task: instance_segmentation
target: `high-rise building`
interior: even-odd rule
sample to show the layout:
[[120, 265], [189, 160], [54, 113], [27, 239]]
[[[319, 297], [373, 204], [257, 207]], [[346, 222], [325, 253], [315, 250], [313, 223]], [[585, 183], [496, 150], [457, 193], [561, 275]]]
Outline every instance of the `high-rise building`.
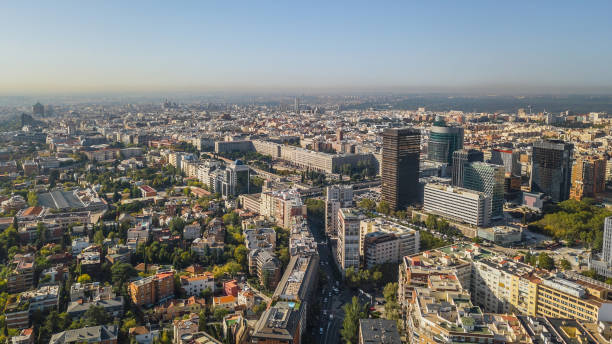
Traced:
[[384, 130], [383, 135], [382, 164], [382, 199], [388, 203], [391, 209], [395, 210], [403, 208], [418, 201], [419, 187], [420, 137], [420, 133], [419, 129], [407, 128], [400, 129], [394, 128]]
[[465, 164], [473, 162], [480, 162], [484, 161], [484, 156], [483, 152], [478, 150], [472, 149], [464, 149], [453, 152], [452, 180], [452, 185], [462, 187], [464, 178], [464, 168]]
[[227, 167], [221, 183], [222, 187], [222, 191], [221, 194], [226, 197], [229, 196], [236, 196], [249, 193], [250, 172], [250, 168], [246, 165], [243, 164], [241, 160], [237, 160]]
[[607, 217], [604, 222], [604, 233], [602, 253], [603, 260], [608, 264], [612, 265], [612, 217]]
[[503, 217], [504, 192], [505, 174], [505, 170], [503, 166], [496, 165], [482, 162], [475, 162], [464, 165], [464, 177], [463, 188], [482, 192], [491, 198], [491, 218]]
[[603, 158], [590, 156], [577, 159], [572, 168], [572, 176], [570, 194], [570, 198], [577, 200], [581, 200], [586, 197], [597, 198], [601, 193], [605, 191], [605, 184], [606, 162]]
[[37, 102], [37, 103], [33, 105], [32, 110], [33, 115], [35, 115], [44, 116], [45, 110], [43, 105], [39, 102]]
[[331, 186], [328, 186], [326, 192], [326, 197], [325, 204], [326, 202], [325, 215], [325, 230], [327, 235], [336, 236], [337, 232], [338, 218], [338, 212], [340, 208], [347, 208], [353, 206], [353, 192], [352, 185], [335, 185]]
[[491, 156], [490, 163], [498, 165], [503, 165], [506, 172], [516, 176], [521, 176], [520, 152], [518, 151], [509, 150], [501, 149], [493, 149], [491, 152]]
[[558, 140], [545, 140], [533, 143], [531, 174], [530, 175], [531, 192], [542, 192], [548, 195], [555, 202], [560, 202], [568, 199], [570, 190], [573, 148], [573, 144]]
[[360, 221], [365, 218], [362, 214], [355, 212], [354, 208], [341, 208], [339, 212], [338, 221], [338, 233], [337, 256], [338, 265], [343, 275], [350, 266], [358, 270], [360, 263]]
[[435, 162], [446, 163], [450, 165], [453, 163], [453, 152], [463, 148], [464, 130], [462, 127], [455, 127], [447, 126], [443, 119], [437, 119], [430, 131], [429, 137], [427, 159]]

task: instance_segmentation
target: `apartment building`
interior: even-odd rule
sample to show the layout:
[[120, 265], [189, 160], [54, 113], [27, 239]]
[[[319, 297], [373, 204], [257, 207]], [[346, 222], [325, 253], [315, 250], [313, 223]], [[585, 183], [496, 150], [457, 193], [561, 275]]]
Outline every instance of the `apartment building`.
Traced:
[[404, 256], [414, 254], [419, 251], [420, 243], [420, 239], [419, 232], [411, 228], [382, 219], [363, 219], [360, 224], [360, 253], [364, 266], [369, 268], [386, 263], [399, 263]]
[[199, 296], [202, 292], [208, 288], [212, 292], [215, 288], [215, 283], [213, 274], [209, 272], [204, 272], [204, 273], [191, 276], [180, 276], [181, 286], [184, 291], [186, 296]]
[[260, 214], [266, 216], [273, 218], [277, 225], [288, 229], [295, 220], [294, 218], [306, 218], [307, 211], [307, 207], [302, 201], [299, 194], [296, 190], [291, 189], [289, 190], [265, 192], [261, 194], [261, 201]]
[[316, 255], [298, 255], [291, 258], [285, 271], [273, 294], [272, 299], [276, 301], [284, 301], [298, 303], [300, 305], [294, 308], [299, 314], [300, 332], [305, 332], [307, 323], [307, 317], [312, 304], [315, 300], [316, 295], [315, 290], [317, 287], [319, 263], [319, 257]]
[[160, 272], [155, 275], [147, 277], [131, 282], [128, 287], [128, 292], [132, 302], [138, 306], [152, 305], [166, 300], [170, 298], [174, 295], [174, 271], [173, 270]]
[[325, 231], [328, 236], [335, 237], [337, 234], [338, 214], [339, 208], [347, 208], [353, 206], [353, 190], [352, 185], [335, 185], [326, 187], [325, 212]]
[[337, 263], [343, 275], [349, 267], [352, 267], [358, 269], [360, 265], [360, 252], [359, 248], [360, 242], [360, 221], [366, 217], [359, 213], [353, 208], [341, 208], [338, 213], [338, 233], [337, 256]]

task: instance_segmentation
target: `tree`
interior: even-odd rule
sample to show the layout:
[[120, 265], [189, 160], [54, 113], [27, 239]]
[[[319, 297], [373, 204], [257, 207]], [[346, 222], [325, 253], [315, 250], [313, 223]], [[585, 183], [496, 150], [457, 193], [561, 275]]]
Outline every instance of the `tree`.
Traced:
[[213, 313], [213, 317], [218, 321], [222, 321], [225, 316], [229, 314], [229, 312], [228, 310], [224, 308], [218, 307], [217, 309], [216, 307]]
[[92, 306], [84, 313], [85, 326], [96, 326], [106, 324], [112, 321], [112, 319], [110, 316], [102, 306]]
[[376, 202], [370, 199], [365, 198], [358, 202], [358, 207], [367, 211], [372, 212], [376, 209]]
[[547, 253], [543, 252], [539, 254], [538, 261], [538, 266], [543, 269], [549, 270], [550, 271], [554, 269], [555, 267], [554, 260]]
[[78, 277], [77, 282], [80, 283], [90, 283], [92, 279], [91, 278], [88, 274], [82, 274]]
[[387, 215], [389, 215], [391, 211], [389, 204], [385, 201], [383, 200], [379, 202], [376, 211], [377, 209], [377, 212]]
[[94, 237], [93, 239], [95, 243], [101, 245], [103, 242], [105, 238], [102, 230], [99, 230], [95, 232]]
[[384, 287], [383, 291], [383, 295], [386, 302], [397, 302], [397, 298], [398, 284], [397, 282], [393, 283], [389, 283]]
[[127, 282], [130, 277], [138, 276], [136, 271], [131, 264], [120, 262], [116, 262], [118, 263], [113, 264], [111, 268], [111, 279], [114, 286], [117, 290], [121, 290], [125, 282]]
[[563, 258], [560, 263], [563, 270], [570, 270], [571, 268], [571, 264], [567, 259]]
[[169, 225], [169, 229], [170, 229], [172, 233], [181, 234], [182, 234], [183, 230], [185, 226], [186, 225], [184, 220], [180, 217], [175, 217], [170, 221]]
[[437, 222], [437, 216], [433, 215], [428, 215], [426, 220], [425, 221], [425, 226], [430, 230], [436, 230], [438, 225]]
[[358, 298], [354, 296], [351, 302], [344, 305], [343, 309], [345, 313], [345, 317], [343, 321], [343, 325], [340, 333], [344, 341], [348, 344], [354, 344], [358, 343], [359, 318], [360, 319], [366, 318], [367, 314], [367, 305], [360, 305]]
[[38, 195], [37, 193], [33, 191], [29, 191], [27, 197], [27, 199], [29, 206], [34, 207], [36, 207], [38, 204]]
[[260, 315], [266, 310], [267, 306], [267, 305], [264, 301], [253, 306], [252, 311], [259, 316]]
[[237, 246], [234, 250], [233, 254], [235, 259], [237, 263], [241, 264], [244, 267], [246, 267], [248, 255], [249, 252], [245, 245], [242, 244]]

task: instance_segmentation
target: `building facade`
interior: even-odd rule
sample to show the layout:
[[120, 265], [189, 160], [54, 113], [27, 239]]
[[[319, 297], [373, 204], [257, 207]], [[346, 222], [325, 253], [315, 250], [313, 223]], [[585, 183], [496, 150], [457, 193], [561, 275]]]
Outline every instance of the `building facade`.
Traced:
[[407, 128], [401, 129], [396, 128], [392, 129], [385, 129], [383, 133], [382, 164], [381, 172], [382, 174], [382, 185], [381, 189], [382, 199], [387, 202], [392, 210], [402, 209], [419, 201], [418, 196], [418, 187], [420, 156], [420, 131], [417, 129]]
[[532, 162], [530, 178], [531, 192], [542, 192], [551, 197], [554, 202], [560, 202], [568, 199], [570, 191], [571, 181], [572, 159], [574, 146], [570, 143], [566, 143], [559, 140], [547, 140], [533, 143], [532, 158]]

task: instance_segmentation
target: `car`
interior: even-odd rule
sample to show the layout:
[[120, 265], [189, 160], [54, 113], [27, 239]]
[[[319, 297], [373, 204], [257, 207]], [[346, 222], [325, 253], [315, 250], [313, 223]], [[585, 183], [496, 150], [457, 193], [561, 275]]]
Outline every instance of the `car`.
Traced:
[[319, 330], [319, 334], [322, 335], [323, 334], [323, 330], [322, 326]]
[[327, 303], [328, 299], [326, 298], [325, 297], [323, 302], [326, 303]]

